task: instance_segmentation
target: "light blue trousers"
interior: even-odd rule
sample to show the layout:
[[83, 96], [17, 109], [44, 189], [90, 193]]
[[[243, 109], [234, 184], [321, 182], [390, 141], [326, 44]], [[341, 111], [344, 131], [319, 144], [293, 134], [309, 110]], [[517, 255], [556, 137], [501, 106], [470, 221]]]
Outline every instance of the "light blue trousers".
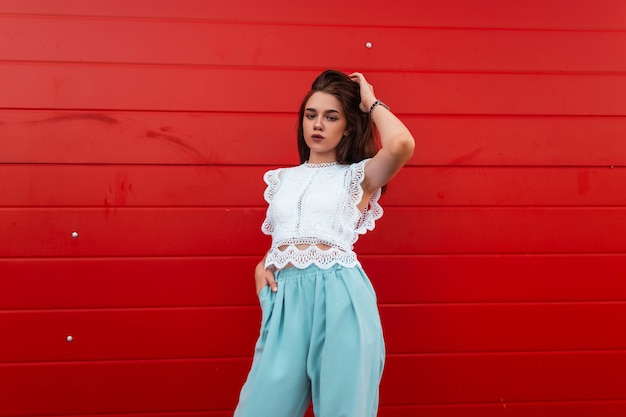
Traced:
[[273, 293], [265, 286], [259, 295], [262, 311], [261, 333], [256, 345], [252, 367], [240, 395], [235, 417], [303, 417], [312, 399], [316, 417], [373, 417], [377, 415], [379, 386], [384, 364], [385, 350], [375, 293], [369, 279], [360, 267], [347, 268], [337, 265], [325, 270], [312, 266], [305, 269], [288, 268], [277, 272], [278, 293]]

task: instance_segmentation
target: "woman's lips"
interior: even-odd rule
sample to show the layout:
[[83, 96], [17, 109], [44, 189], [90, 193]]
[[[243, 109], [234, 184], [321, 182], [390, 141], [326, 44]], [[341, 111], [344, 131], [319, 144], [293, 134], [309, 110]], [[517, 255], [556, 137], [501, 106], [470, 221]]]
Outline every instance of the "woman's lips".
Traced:
[[312, 139], [317, 142], [321, 141], [325, 138], [323, 136], [318, 134], [315, 134], [311, 136]]

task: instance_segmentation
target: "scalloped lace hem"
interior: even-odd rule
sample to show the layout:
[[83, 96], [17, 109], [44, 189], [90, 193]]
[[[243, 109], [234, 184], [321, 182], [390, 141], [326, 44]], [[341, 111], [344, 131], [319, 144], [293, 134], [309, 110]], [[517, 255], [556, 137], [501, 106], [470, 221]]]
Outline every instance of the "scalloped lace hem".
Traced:
[[289, 265], [293, 266], [299, 269], [303, 269], [311, 265], [315, 265], [322, 269], [327, 269], [337, 264], [347, 267], [353, 267], [359, 265], [356, 253], [352, 251], [344, 251], [338, 248], [322, 249], [316, 246], [310, 246], [304, 250], [298, 248], [290, 244], [286, 249], [271, 248], [267, 255], [265, 263], [265, 268], [272, 267], [277, 269], [281, 269]]
[[[375, 222], [382, 217], [384, 212], [379, 203], [380, 198], [382, 193], [380, 187], [372, 194], [364, 212], [359, 213], [359, 217], [355, 228], [355, 234], [363, 235], [368, 231], [372, 231], [375, 226]], [[365, 176], [365, 166], [372, 158], [368, 158], [350, 166], [354, 173], [353, 181], [350, 185], [349, 192], [352, 204], [358, 213], [357, 205], [362, 201], [364, 192], [362, 186]]]

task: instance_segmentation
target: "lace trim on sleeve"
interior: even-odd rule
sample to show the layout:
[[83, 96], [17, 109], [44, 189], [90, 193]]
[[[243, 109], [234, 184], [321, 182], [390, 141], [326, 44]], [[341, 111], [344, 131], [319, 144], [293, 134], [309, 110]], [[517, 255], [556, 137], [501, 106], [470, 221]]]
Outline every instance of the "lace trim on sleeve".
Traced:
[[283, 168], [268, 170], [264, 175], [263, 179], [267, 186], [264, 192], [264, 197], [267, 203], [271, 202], [276, 194], [282, 177]]
[[[383, 210], [378, 202], [381, 195], [381, 189], [379, 188], [372, 195], [364, 211], [360, 213], [360, 217], [356, 223], [355, 232], [359, 234], [363, 234], [374, 229], [375, 225], [375, 221], [381, 218], [383, 214]], [[364, 193], [361, 185], [365, 178], [365, 164], [372, 159], [370, 158], [351, 165], [350, 196], [352, 200], [352, 205], [358, 213], [357, 205], [361, 202]]]
[[[263, 178], [267, 186], [264, 192], [264, 198], [268, 204], [273, 200], [278, 190], [282, 174], [283, 168], [268, 171], [264, 174]], [[269, 235], [273, 233], [275, 229], [273, 220], [270, 213], [270, 209], [269, 206], [266, 212], [266, 216], [262, 224], [261, 229], [264, 234]]]

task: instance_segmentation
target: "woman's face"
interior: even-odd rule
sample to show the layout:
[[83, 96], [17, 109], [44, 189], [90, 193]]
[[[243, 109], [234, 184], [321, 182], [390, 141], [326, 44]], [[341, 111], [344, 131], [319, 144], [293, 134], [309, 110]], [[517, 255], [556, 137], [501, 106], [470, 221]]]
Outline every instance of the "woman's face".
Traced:
[[342, 107], [337, 98], [330, 94], [322, 92], [315, 92], [309, 99], [306, 104], [303, 119], [303, 132], [305, 141], [310, 150], [309, 163], [320, 163], [336, 161], [336, 147], [347, 132], [346, 133], [347, 123], [346, 118]]

